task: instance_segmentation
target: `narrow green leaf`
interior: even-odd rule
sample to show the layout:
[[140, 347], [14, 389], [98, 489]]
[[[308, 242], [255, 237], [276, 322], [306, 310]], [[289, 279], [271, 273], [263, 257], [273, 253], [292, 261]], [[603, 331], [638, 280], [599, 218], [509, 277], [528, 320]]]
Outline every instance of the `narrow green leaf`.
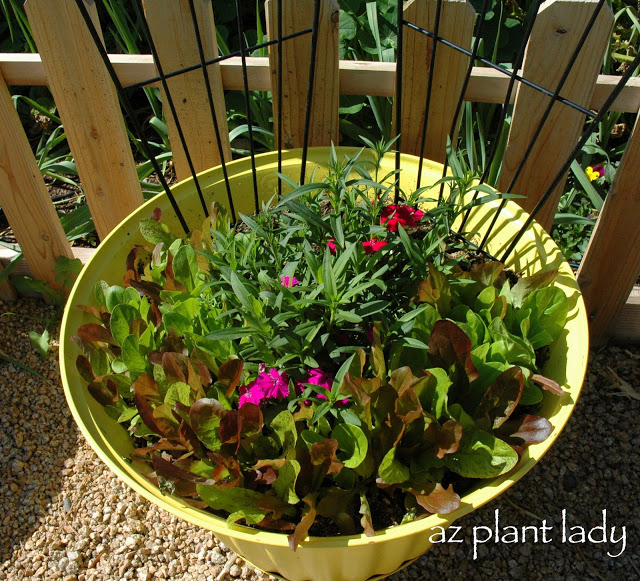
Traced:
[[231, 270], [230, 273], [230, 281], [233, 291], [239, 300], [243, 307], [252, 313], [256, 314], [254, 308], [254, 298], [248, 289], [248, 285], [239, 277], [235, 271]]
[[215, 330], [206, 335], [206, 339], [218, 341], [230, 341], [242, 338], [259, 332], [253, 328], [237, 328], [231, 328]]
[[325, 291], [328, 298], [333, 301], [337, 299], [337, 289], [335, 275], [333, 269], [333, 262], [330, 250], [327, 246], [324, 253], [322, 272]]
[[584, 190], [594, 208], [598, 211], [600, 211], [604, 205], [604, 201], [593, 185], [583, 169], [575, 159], [571, 165], [570, 169]]
[[312, 225], [326, 232], [329, 232], [329, 226], [324, 222], [320, 216], [296, 200], [291, 200], [286, 203], [286, 205], [289, 209], [310, 225]]

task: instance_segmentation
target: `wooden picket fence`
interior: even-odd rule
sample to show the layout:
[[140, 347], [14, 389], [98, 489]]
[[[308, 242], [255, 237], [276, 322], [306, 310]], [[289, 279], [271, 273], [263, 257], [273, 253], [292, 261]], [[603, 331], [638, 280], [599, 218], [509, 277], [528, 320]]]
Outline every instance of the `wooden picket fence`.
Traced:
[[[23, 251], [29, 271], [40, 280], [53, 281], [53, 266], [58, 256], [87, 258], [87, 250], [70, 248], [7, 90], [7, 85], [50, 85], [100, 238], [143, 202], [142, 194], [116, 91], [76, 3], [70, 0], [27, 0], [25, 7], [40, 54], [0, 54], [0, 203]], [[636, 123], [578, 275], [589, 311], [593, 341], [602, 342], [610, 337], [640, 340], [640, 300], [633, 288], [640, 271], [640, 233], [637, 216], [640, 200], [640, 128]], [[395, 96], [396, 64], [339, 60], [338, 6], [334, 0], [322, 0], [309, 145], [338, 143], [338, 95]], [[270, 48], [269, 58], [247, 58], [249, 89], [272, 92], [275, 116], [282, 99], [282, 142], [286, 148], [302, 146], [311, 39], [307, 33]], [[531, 35], [521, 73], [524, 78], [554, 90], [584, 29], [596, 9], [597, 0], [549, 0], [542, 5]], [[521, 205], [531, 211], [577, 143], [584, 124], [584, 114], [557, 103], [512, 191], [526, 196]], [[220, 163], [202, 72], [196, 70], [167, 80], [196, 172]], [[405, 26], [402, 74], [402, 151], [419, 155], [433, 40], [411, 28]], [[469, 62], [467, 56], [439, 42], [434, 68], [425, 156], [443, 162], [446, 142]], [[165, 72], [201, 62], [188, 0], [145, 0], [146, 17]], [[594, 22], [589, 37], [562, 89], [562, 96], [586, 108], [596, 110], [605, 102], [619, 78], [599, 74], [614, 19], [606, 3]], [[533, 135], [549, 97], [523, 84], [516, 87], [514, 114], [499, 185], [506, 188]], [[467, 0], [444, 0], [437, 35], [463, 47], [471, 48], [475, 13]], [[474, 67], [464, 98], [472, 102], [503, 103], [510, 77], [490, 68]], [[224, 90], [244, 88], [241, 58], [234, 57], [208, 67], [217, 119], [226, 120]], [[158, 74], [151, 55], [110, 55], [121, 83], [126, 86], [154, 78]], [[283, 35], [312, 27], [314, 0], [282, 0]], [[409, 0], [405, 6], [404, 18], [422, 29], [434, 30], [437, 0]], [[215, 29], [209, 0], [195, 0], [206, 59], [217, 58]], [[613, 104], [612, 110], [636, 113], [640, 108], [640, 81], [632, 77]], [[165, 111], [178, 179], [191, 176], [172, 115]], [[562, 189], [562, 183], [537, 220], [549, 230]], [[276, 38], [277, 0], [266, 0], [269, 38]], [[277, 50], [282, 50], [283, 87], [281, 96], [277, 89]], [[85, 6], [100, 31], [95, 2], [86, 0]], [[224, 157], [230, 159], [229, 135], [224, 131]]]

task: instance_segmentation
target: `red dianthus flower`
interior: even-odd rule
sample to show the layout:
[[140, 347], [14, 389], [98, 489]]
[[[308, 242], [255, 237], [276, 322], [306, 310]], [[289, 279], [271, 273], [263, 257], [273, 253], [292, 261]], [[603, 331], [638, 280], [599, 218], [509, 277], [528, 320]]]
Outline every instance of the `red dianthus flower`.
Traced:
[[380, 218], [380, 224], [386, 226], [387, 230], [392, 232], [396, 232], [398, 228], [398, 224], [402, 224], [403, 228], [416, 228], [419, 221], [424, 217], [424, 212], [414, 207], [403, 205], [396, 205], [392, 204], [387, 206], [382, 210]]

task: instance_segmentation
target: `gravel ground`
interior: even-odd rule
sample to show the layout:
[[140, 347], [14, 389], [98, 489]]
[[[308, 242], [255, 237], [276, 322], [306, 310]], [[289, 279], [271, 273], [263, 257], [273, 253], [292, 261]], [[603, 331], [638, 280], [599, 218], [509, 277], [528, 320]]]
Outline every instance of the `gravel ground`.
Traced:
[[[139, 497], [114, 477], [83, 440], [67, 408], [58, 374], [57, 344], [54, 340], [49, 358], [43, 362], [31, 346], [27, 333], [44, 328], [39, 321], [57, 316], [54, 309], [30, 298], [8, 305], [0, 304], [0, 571], [0, 580], [152, 580], [219, 581], [223, 579], [272, 580], [243, 562], [207, 532], [190, 526]], [[640, 389], [640, 348], [611, 347], [592, 354], [589, 372], [581, 400], [567, 428], [541, 463], [500, 498], [457, 522], [459, 544], [448, 538], [408, 568], [390, 577], [393, 581], [438, 579], [445, 574], [451, 581], [469, 581], [518, 579], [537, 580], [640, 580], [640, 401], [620, 394], [625, 389]], [[603, 510], [607, 511], [607, 543], [598, 543], [603, 534], [593, 527], [602, 526]], [[533, 529], [524, 543], [521, 536], [523, 526], [538, 528], [538, 543], [533, 542]], [[7, 356], [37, 371], [42, 379], [5, 360]], [[562, 540], [562, 510], [566, 510], [567, 541]], [[498, 543], [494, 533], [496, 510], [500, 518]], [[543, 518], [548, 526], [545, 544], [541, 527]], [[58, 322], [52, 323], [51, 336], [57, 336]], [[585, 542], [581, 544], [580, 531], [585, 530]], [[474, 558], [474, 531], [478, 541]]]

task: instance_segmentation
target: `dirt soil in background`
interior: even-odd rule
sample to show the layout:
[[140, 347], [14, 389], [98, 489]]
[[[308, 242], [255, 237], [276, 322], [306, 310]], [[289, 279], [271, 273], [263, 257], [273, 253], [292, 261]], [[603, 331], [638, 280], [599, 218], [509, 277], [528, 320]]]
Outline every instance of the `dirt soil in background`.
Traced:
[[[44, 319], [51, 319], [50, 335], [56, 339], [60, 330], [56, 310], [35, 299], [22, 299], [12, 304], [0, 305], [0, 580], [36, 580], [91, 581], [132, 580], [217, 581], [237, 579], [257, 581], [272, 579], [244, 562], [207, 532], [183, 522], [143, 499], [116, 478], [89, 447], [73, 421], [62, 392], [57, 361], [57, 341], [53, 341], [49, 358], [43, 362], [30, 344], [28, 331], [42, 332]], [[446, 542], [437, 545], [409, 567], [390, 577], [390, 581], [426, 580], [471, 581], [519, 579], [553, 581], [628, 581], [640, 578], [640, 349], [636, 347], [610, 347], [591, 353], [589, 370], [580, 401], [567, 427], [542, 461], [502, 496], [455, 523], [460, 528], [454, 543], [449, 530]], [[535, 527], [540, 531], [542, 520], [546, 520], [548, 542], [509, 542], [509, 527]], [[607, 541], [578, 543], [580, 527], [587, 533], [602, 523], [602, 511], [607, 510]], [[566, 510], [567, 542], [562, 541], [562, 510]], [[474, 560], [474, 530], [479, 541], [491, 534], [491, 541], [477, 544]], [[498, 510], [500, 538], [496, 543], [493, 531]], [[625, 527], [626, 543], [623, 551], [621, 527]], [[20, 367], [16, 361], [38, 373], [42, 378]], [[593, 541], [600, 540], [601, 534], [593, 533]]]

